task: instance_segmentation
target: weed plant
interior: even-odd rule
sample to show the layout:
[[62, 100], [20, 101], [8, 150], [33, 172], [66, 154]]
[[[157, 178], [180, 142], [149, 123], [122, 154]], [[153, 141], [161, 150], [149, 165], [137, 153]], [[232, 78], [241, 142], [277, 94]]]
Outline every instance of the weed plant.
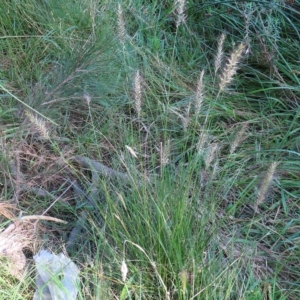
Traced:
[[[2, 0], [0, 4], [0, 142], [0, 174], [1, 178], [0, 225], [3, 232], [9, 221], [27, 215], [57, 218], [68, 223], [63, 224], [43, 219], [27, 226], [35, 236], [19, 247], [27, 259], [27, 269], [15, 276], [5, 268], [0, 267], [0, 299], [32, 299], [35, 290], [33, 257], [42, 247], [54, 251], [67, 253], [80, 269], [79, 299], [215, 299], [276, 300], [299, 299], [300, 216], [299, 169], [300, 57], [300, 1], [277, 0], [244, 2], [226, 1], [124, 1], [68, 0], [64, 1]], [[95, 166], [101, 163], [113, 171], [105, 177]], [[80, 223], [80, 228], [74, 241], [70, 243], [69, 236]], [[87, 165], [80, 164], [84, 157], [90, 161]], [[4, 256], [1, 246], [0, 234], [0, 256]], [[0, 261], [5, 267], [7, 257]]]

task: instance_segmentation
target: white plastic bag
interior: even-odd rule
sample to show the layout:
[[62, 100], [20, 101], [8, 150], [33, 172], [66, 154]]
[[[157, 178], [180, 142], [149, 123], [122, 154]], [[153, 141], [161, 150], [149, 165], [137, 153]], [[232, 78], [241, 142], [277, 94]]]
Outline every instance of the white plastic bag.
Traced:
[[33, 258], [35, 262], [37, 270], [37, 276], [36, 281], [37, 289], [34, 295], [33, 300], [75, 300], [78, 292], [79, 276], [79, 270], [75, 264], [71, 260], [61, 253], [58, 255], [53, 254], [46, 250], [42, 250], [37, 254]]

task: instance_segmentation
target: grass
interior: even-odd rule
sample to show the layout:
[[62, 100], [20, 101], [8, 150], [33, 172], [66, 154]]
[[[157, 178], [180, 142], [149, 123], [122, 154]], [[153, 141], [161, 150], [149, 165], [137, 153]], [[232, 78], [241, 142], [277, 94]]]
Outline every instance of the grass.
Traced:
[[[25, 254], [28, 269], [10, 271], [3, 267], [0, 272], [0, 299], [32, 299], [35, 289], [35, 270], [32, 258], [41, 248], [67, 253], [80, 269], [79, 299], [213, 299], [278, 300], [297, 299], [300, 291], [299, 270], [300, 247], [299, 140], [299, 1], [254, 1], [250, 3], [226, 1], [221, 3], [192, 1], [122, 1], [118, 2], [87, 0], [62, 1], [4, 0], [0, 4], [0, 136], [1, 146], [0, 161], [1, 191], [0, 214], [0, 250], [2, 266]], [[14, 249], [9, 248], [6, 233], [10, 220], [14, 220], [17, 230], [12, 238], [23, 231], [23, 239], [18, 240]]]

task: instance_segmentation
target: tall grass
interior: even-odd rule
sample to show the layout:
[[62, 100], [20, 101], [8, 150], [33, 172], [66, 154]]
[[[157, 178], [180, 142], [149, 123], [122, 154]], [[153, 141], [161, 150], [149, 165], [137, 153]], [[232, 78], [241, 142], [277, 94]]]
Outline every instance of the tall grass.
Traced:
[[[81, 269], [78, 299], [297, 299], [300, 287], [299, 276], [299, 127], [299, 4], [282, 1], [255, 2], [249, 3], [182, 1], [153, 2], [133, 1], [41, 1], [25, 0], [21, 2], [4, 0], [0, 4], [0, 69], [1, 105], [0, 110], [1, 180], [0, 225], [3, 229], [19, 215], [47, 215], [63, 220], [69, 224], [40, 221], [33, 224], [36, 240], [22, 249], [29, 261], [43, 246], [55, 252], [65, 251]], [[32, 299], [35, 289], [33, 264], [20, 282], [7, 268], [0, 271], [1, 299]]]

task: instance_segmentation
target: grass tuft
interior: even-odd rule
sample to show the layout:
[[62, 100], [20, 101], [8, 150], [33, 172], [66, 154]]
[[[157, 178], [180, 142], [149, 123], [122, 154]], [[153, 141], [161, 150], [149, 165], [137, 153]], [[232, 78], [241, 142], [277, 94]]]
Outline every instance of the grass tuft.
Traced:
[[[36, 288], [35, 282], [36, 270], [31, 258], [43, 247], [55, 253], [65, 252], [81, 270], [78, 300], [101, 299], [197, 299], [294, 300], [299, 298], [300, 284], [299, 258], [300, 254], [299, 238], [300, 216], [299, 129], [300, 100], [299, 60], [300, 4], [274, 0], [261, 2], [221, 1], [139, 1], [25, 0], [21, 1], [1, 0], [0, 5], [0, 87], [1, 91], [0, 120], [0, 274], [1, 299], [32, 299]], [[225, 57], [229, 47], [234, 48], [226, 61]]]

